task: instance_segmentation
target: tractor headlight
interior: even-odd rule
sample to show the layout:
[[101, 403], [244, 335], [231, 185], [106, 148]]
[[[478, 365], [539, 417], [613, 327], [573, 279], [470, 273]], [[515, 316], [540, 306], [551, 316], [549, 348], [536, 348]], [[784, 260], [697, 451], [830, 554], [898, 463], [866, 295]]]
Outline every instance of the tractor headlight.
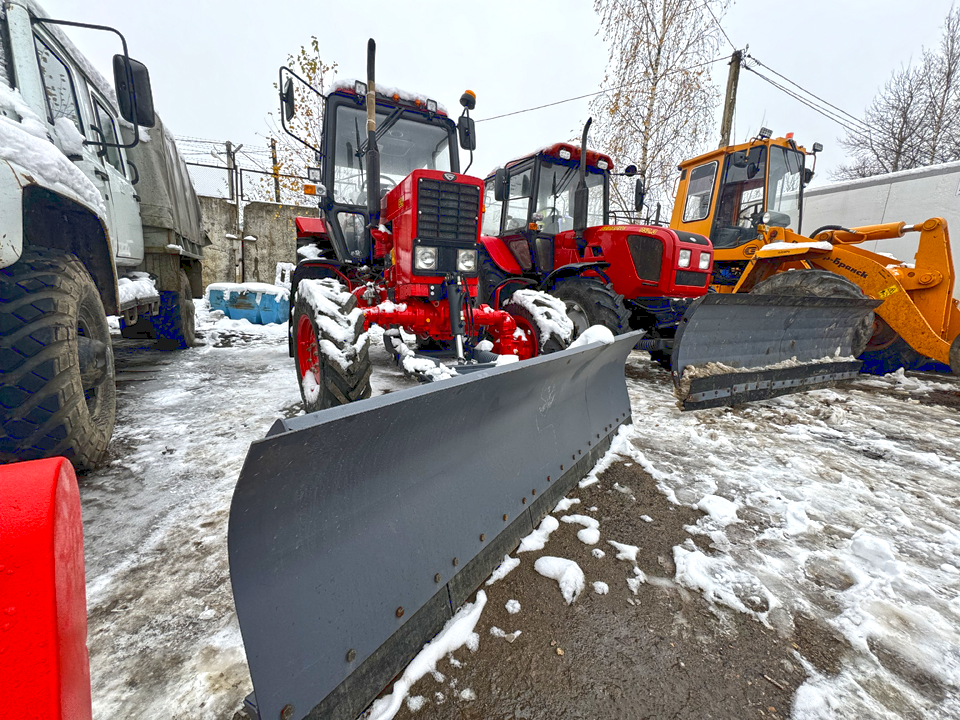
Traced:
[[690, 249], [681, 249], [679, 253], [678, 262], [678, 267], [685, 268], [690, 266], [691, 258], [691, 254], [692, 254]]
[[436, 247], [424, 246], [419, 246], [415, 248], [414, 263], [414, 268], [420, 270], [431, 270], [437, 267], [437, 256], [438, 252]]
[[476, 270], [477, 266], [477, 250], [473, 249], [459, 249], [457, 255], [457, 270], [461, 272], [472, 272]]
[[768, 211], [761, 216], [761, 223], [765, 225], [769, 225], [772, 219], [772, 214]]
[[711, 254], [708, 252], [701, 252], [699, 258], [699, 269], [705, 270], [709, 267]]
[[425, 106], [428, 113], [436, 113], [438, 109], [438, 104], [436, 100], [431, 99], [427, 99]]

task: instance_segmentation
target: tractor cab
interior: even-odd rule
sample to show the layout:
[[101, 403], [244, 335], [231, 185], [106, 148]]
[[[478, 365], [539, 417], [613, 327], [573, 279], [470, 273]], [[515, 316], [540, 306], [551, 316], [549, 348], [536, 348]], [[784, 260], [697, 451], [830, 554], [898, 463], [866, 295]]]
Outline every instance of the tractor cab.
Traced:
[[[567, 143], [556, 143], [533, 154], [510, 162], [490, 175], [485, 182], [482, 232], [484, 236], [501, 238], [523, 271], [541, 274], [553, 272], [556, 263], [555, 252], [557, 236], [585, 245], [584, 238], [574, 239], [574, 203], [578, 182], [581, 148]], [[594, 151], [587, 151], [585, 183], [587, 190], [587, 227], [597, 227], [608, 223], [609, 175], [614, 165], [610, 157]]]
[[813, 168], [806, 168], [806, 155], [815, 156], [823, 147], [814, 143], [812, 154], [797, 145], [790, 135], [772, 140], [770, 131], [764, 128], [756, 138], [744, 144], [722, 148], [681, 163], [680, 175], [671, 223], [673, 229], [708, 235], [716, 251], [714, 283], [720, 289], [734, 286], [743, 268], [761, 245], [757, 228], [760, 224], [800, 231], [803, 189], [813, 177]]

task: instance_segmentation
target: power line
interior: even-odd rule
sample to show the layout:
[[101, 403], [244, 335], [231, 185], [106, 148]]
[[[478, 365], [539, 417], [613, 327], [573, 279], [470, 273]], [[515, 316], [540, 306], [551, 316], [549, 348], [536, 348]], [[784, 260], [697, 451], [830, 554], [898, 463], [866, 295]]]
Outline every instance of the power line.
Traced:
[[732, 41], [722, 26], [719, 20], [713, 12], [709, 5], [709, 1], [704, 2], [703, 6], [708, 12], [719, 30], [735, 52], [739, 49], [737, 47]]
[[[623, 85], [577, 96], [557, 101], [536, 106], [506, 113], [492, 117], [479, 119], [474, 122], [478, 123], [493, 120], [537, 110], [607, 93], [635, 86], [637, 83], [628, 83]], [[664, 76], [680, 72], [684, 72], [715, 63], [729, 58], [726, 56], [722, 56], [714, 59], [683, 68], [681, 68], [664, 73]]]

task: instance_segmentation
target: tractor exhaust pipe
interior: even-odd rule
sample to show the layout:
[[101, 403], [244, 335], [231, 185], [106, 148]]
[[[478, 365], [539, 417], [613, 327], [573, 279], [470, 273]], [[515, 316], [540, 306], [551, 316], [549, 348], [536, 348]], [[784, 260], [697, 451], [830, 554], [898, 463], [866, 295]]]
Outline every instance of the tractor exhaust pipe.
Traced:
[[379, 225], [380, 205], [380, 159], [376, 136], [376, 99], [375, 76], [375, 64], [376, 42], [371, 37], [368, 41], [367, 60], [367, 92], [366, 97], [367, 129], [368, 137], [366, 155], [367, 177], [367, 198], [369, 227], [374, 228]]
[[586, 184], [587, 140], [588, 132], [592, 122], [592, 118], [588, 118], [583, 129], [581, 141], [581, 150], [579, 164], [579, 174], [578, 185], [574, 197], [574, 230], [578, 238], [582, 238], [583, 233], [587, 226], [587, 214], [589, 198], [589, 193]]

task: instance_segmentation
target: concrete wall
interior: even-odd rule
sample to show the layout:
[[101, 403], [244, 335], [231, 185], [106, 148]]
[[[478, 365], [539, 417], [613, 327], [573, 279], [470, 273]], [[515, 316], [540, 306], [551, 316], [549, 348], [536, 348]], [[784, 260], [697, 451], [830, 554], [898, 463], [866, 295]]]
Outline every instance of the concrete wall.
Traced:
[[239, 261], [239, 242], [226, 236], [231, 235], [238, 238], [241, 236], [237, 224], [237, 207], [235, 203], [221, 198], [200, 196], [201, 224], [213, 243], [203, 248], [203, 268], [202, 277], [203, 287], [215, 282], [237, 282], [236, 268]]
[[[808, 235], [822, 225], [835, 224], [850, 227], [902, 221], [912, 225], [933, 217], [943, 217], [952, 233], [950, 240], [955, 271], [960, 277], [960, 162], [956, 162], [810, 188], [804, 192], [803, 233]], [[869, 251], [891, 253], [904, 262], [912, 263], [918, 247], [919, 234], [907, 233], [904, 238], [866, 242], [862, 246]], [[954, 297], [960, 297], [960, 282], [954, 285]]]
[[[306, 207], [265, 202], [253, 202], [245, 205], [243, 213], [243, 225], [244, 281], [274, 283], [277, 262], [297, 263], [295, 218], [299, 216], [318, 217], [318, 207]], [[245, 239], [255, 237], [255, 241]]]

